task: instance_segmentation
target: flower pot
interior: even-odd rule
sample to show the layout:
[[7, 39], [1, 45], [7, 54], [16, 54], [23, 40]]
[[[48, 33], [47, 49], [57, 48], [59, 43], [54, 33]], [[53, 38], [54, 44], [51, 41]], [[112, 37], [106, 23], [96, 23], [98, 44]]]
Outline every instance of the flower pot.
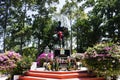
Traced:
[[36, 70], [37, 66], [37, 62], [32, 62], [32, 64], [30, 68], [30, 70]]
[[45, 68], [44, 67], [40, 67], [35, 69], [38, 71], [45, 71]]
[[20, 76], [21, 75], [14, 75], [13, 80], [18, 80]]

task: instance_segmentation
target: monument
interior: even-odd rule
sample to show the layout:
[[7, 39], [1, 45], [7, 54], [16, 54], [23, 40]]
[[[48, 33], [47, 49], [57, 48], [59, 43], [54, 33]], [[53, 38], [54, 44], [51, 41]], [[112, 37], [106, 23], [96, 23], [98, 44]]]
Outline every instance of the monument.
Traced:
[[54, 57], [60, 58], [59, 59], [60, 63], [59, 61], [59, 68], [66, 69], [68, 64], [67, 62], [68, 58], [70, 55], [70, 50], [69, 49], [65, 49], [65, 40], [64, 40], [66, 37], [66, 33], [68, 36], [67, 32], [68, 34], [68, 28], [67, 28], [63, 26], [61, 26], [61, 21], [58, 21], [58, 25], [55, 30], [55, 34], [57, 35], [57, 40], [56, 41], [58, 42], [59, 48], [55, 49], [54, 52]]
[[[57, 40], [55, 41], [58, 41], [59, 47], [59, 48], [55, 50], [55, 56], [61, 57], [65, 57], [70, 56], [70, 52], [69, 49], [65, 49], [64, 47], [65, 45], [64, 40], [65, 34], [68, 33], [68, 28], [67, 28], [63, 26], [61, 26], [61, 21], [58, 21], [58, 25], [55, 30], [55, 34], [57, 35]], [[69, 34], [67, 34], [67, 35], [68, 35]]]
[[55, 34], [57, 34], [57, 41], [59, 41], [59, 45], [61, 48], [64, 47], [64, 27], [61, 26], [61, 22], [59, 21], [58, 20], [58, 25], [55, 30]]

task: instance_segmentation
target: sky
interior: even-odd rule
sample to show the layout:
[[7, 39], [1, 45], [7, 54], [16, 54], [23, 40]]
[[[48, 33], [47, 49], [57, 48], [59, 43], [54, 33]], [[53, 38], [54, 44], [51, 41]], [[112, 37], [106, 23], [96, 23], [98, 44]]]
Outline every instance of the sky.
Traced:
[[62, 8], [65, 3], [65, 0], [59, 0], [59, 5], [57, 5], [57, 12], [59, 12]]
[[[59, 5], [57, 5], [58, 9], [57, 7], [57, 11], [61, 11], [59, 10], [62, 9], [63, 5], [65, 4], [65, 0], [59, 0], [60, 4], [59, 2]], [[88, 7], [90, 8], [86, 8], [85, 11], [84, 9], [85, 13], [88, 13], [88, 11], [92, 10], [92, 7]], [[82, 3], [84, 3], [83, 1]]]

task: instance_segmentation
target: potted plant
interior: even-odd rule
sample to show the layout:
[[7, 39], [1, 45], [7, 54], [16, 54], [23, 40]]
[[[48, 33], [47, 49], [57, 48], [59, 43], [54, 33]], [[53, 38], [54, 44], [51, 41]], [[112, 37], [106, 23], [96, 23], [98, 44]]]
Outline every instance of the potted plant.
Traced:
[[120, 73], [120, 64], [119, 66], [120, 62], [119, 60], [120, 58], [120, 46], [118, 46], [118, 45], [114, 43], [109, 42], [107, 43], [99, 43], [93, 46], [94, 47], [89, 47], [85, 53], [84, 54], [84, 59], [83, 63], [88, 69], [89, 70], [93, 72], [98, 76], [109, 77], [107, 76], [111, 77], [111, 80], [116, 80], [116, 78]]
[[53, 59], [54, 55], [53, 53], [47, 53], [49, 54], [43, 53], [39, 55], [37, 59], [37, 66], [39, 67], [43, 67], [44, 62], [51, 61]]

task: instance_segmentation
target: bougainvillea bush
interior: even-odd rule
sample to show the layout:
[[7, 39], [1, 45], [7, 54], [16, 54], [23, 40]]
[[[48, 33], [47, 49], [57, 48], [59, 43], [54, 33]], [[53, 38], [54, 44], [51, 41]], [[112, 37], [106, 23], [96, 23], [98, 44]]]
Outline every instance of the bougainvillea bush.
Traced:
[[54, 56], [54, 53], [50, 53], [46, 54], [47, 53], [43, 53], [39, 55], [37, 59], [37, 65], [41, 67], [42, 67], [44, 62], [52, 60]]
[[89, 47], [85, 53], [84, 54], [84, 58], [83, 62], [86, 67], [90, 70], [97, 74], [99, 76], [105, 76], [103, 77], [110, 76], [115, 76], [120, 75], [120, 46], [116, 45], [118, 44], [112, 43], [99, 43], [93, 46], [94, 47]]
[[0, 72], [5, 73], [10, 73], [17, 65], [16, 64], [19, 60], [20, 62], [21, 56], [20, 54], [13, 51], [6, 51], [5, 53], [1, 54], [0, 55]]

